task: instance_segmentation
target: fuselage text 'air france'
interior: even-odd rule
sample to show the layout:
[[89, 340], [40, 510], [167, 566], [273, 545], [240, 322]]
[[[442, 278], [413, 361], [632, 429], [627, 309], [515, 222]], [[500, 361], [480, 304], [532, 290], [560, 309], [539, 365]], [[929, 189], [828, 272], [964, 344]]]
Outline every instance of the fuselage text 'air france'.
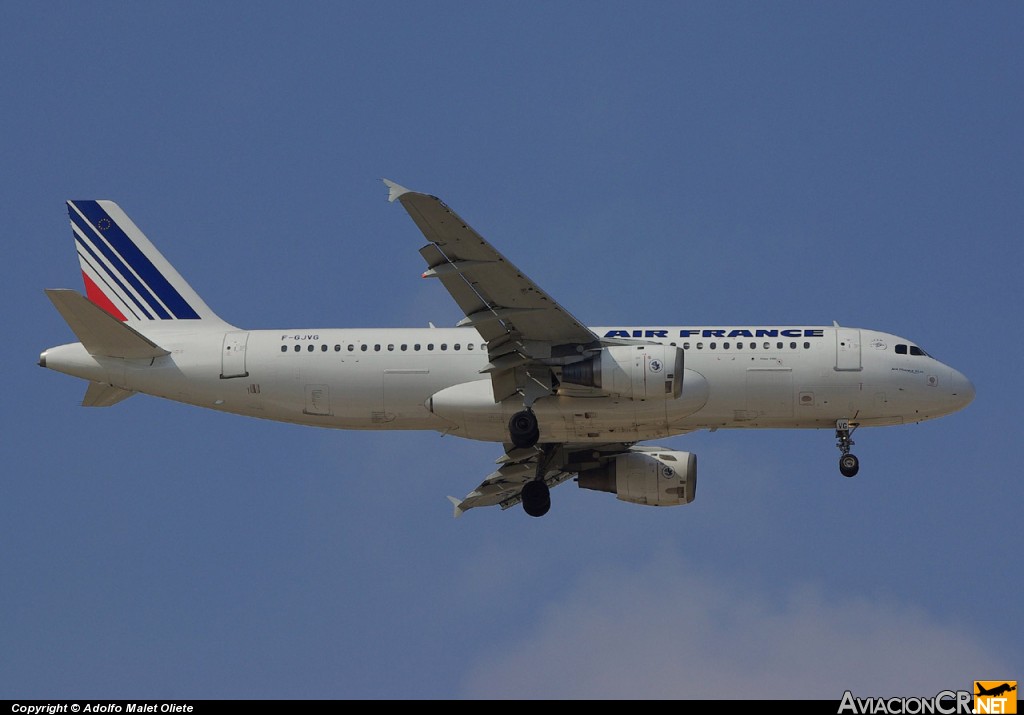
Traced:
[[[773, 337], [823, 337], [823, 329], [776, 328], [738, 329], [701, 328], [697, 329], [679, 329], [678, 338], [736, 338], [741, 337], [750, 338]], [[606, 331], [604, 338], [669, 338], [671, 330], [666, 329], [614, 329]]]

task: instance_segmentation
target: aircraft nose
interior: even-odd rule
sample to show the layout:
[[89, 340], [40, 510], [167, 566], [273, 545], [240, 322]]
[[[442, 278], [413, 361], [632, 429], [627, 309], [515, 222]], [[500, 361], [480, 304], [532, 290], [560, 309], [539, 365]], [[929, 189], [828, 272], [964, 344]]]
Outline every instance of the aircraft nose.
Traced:
[[956, 405], [955, 409], [962, 409], [971, 403], [975, 396], [975, 389], [971, 381], [964, 375], [955, 369], [951, 369], [952, 396]]

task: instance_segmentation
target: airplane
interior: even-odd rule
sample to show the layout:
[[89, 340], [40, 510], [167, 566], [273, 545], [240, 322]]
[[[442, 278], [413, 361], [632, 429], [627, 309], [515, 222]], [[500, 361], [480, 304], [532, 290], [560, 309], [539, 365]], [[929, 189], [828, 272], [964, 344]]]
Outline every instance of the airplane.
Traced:
[[980, 683], [976, 683], [978, 691], [975, 695], [979, 696], [985, 696], [998, 697], [1004, 695], [1017, 689], [1016, 685], [1011, 685], [1007, 682], [1003, 683], [990, 689], [984, 688]]
[[880, 331], [832, 325], [694, 326], [690, 324], [588, 327], [561, 306], [438, 198], [385, 180], [391, 202], [399, 202], [426, 238], [424, 278], [438, 279], [466, 316], [453, 327], [245, 330], [223, 321], [200, 297], [114, 201], [76, 200], [66, 202], [86, 292], [54, 288], [44, 291], [79, 341], [44, 350], [38, 365], [89, 381], [82, 406], [107, 408], [138, 392], [229, 413], [317, 427], [361, 430], [426, 430], [504, 445], [495, 470], [464, 498], [449, 497], [456, 516], [480, 506], [522, 507], [529, 516], [542, 517], [551, 507], [550, 489], [574, 476], [578, 487], [614, 494], [625, 503], [669, 507], [693, 502], [696, 492], [696, 454], [644, 443], [704, 429], [835, 429], [841, 475], [852, 478], [859, 470], [852, 434], [859, 427], [915, 423], [947, 415], [968, 406], [976, 393], [969, 379], [904, 338]]

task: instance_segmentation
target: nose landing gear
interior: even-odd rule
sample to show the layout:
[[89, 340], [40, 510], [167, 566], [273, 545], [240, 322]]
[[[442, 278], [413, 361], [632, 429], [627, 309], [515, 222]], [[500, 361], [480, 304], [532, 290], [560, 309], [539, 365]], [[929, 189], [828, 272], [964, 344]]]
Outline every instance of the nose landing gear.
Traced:
[[859, 459], [853, 454], [842, 455], [839, 461], [839, 468], [842, 475], [846, 477], [853, 477], [859, 472]]
[[856, 423], [851, 430], [849, 420], [845, 419], [841, 419], [836, 421], [836, 429], [837, 447], [841, 452], [841, 456], [839, 460], [839, 469], [841, 474], [845, 477], [853, 477], [859, 472], [859, 459], [854, 455], [850, 453], [850, 449], [856, 443], [851, 439], [852, 432], [857, 428]]

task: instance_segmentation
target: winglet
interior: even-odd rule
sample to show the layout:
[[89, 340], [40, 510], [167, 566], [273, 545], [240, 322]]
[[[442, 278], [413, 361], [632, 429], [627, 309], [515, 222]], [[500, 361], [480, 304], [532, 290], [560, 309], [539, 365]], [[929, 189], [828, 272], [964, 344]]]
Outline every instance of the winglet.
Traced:
[[454, 505], [454, 518], [460, 517], [465, 512], [460, 506], [461, 500], [452, 496], [447, 496], [448, 500]]
[[389, 188], [389, 196], [388, 198], [389, 202], [393, 202], [405, 194], [410, 192], [410, 190], [394, 182], [387, 179], [382, 179], [383, 183]]

